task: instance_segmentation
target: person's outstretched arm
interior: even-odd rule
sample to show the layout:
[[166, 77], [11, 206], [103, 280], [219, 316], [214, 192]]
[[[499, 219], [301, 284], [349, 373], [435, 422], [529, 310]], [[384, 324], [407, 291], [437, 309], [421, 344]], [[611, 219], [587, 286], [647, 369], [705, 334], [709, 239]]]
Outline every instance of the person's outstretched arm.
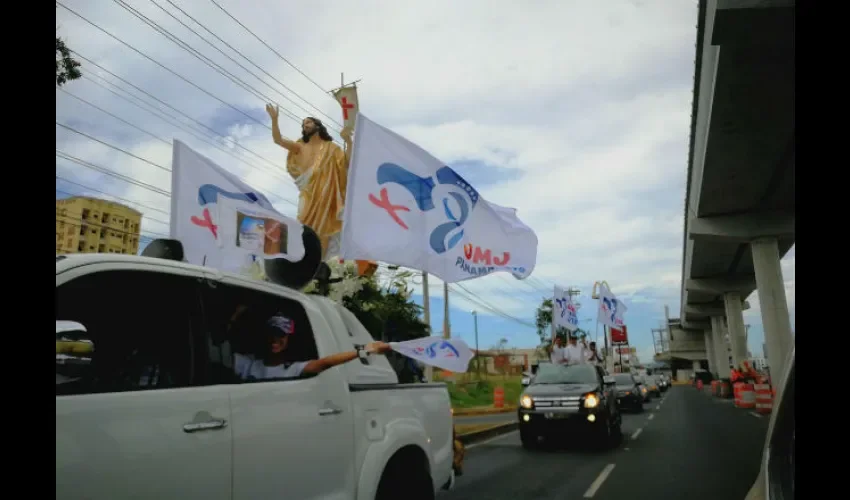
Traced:
[[[358, 351], [354, 350], [335, 354], [318, 359], [309, 361], [304, 367], [302, 373], [311, 374], [318, 374], [328, 369], [348, 362], [358, 358]], [[390, 345], [384, 342], [373, 342], [366, 345], [364, 350], [371, 354], [381, 354], [385, 353], [391, 349]]]

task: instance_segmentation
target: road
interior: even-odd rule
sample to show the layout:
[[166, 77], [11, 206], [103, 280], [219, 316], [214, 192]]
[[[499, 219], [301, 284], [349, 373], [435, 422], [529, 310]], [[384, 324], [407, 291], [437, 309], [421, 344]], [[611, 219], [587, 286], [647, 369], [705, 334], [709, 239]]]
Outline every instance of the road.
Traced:
[[686, 498], [690, 500], [742, 500], [757, 476], [768, 419], [748, 410], [735, 408], [730, 401], [713, 398], [689, 386], [672, 387], [663, 397], [646, 404], [644, 414], [624, 414], [623, 423], [624, 441], [617, 449], [604, 451], [576, 448], [532, 452], [522, 449], [517, 431], [469, 447], [465, 459], [464, 475], [458, 478], [455, 490], [440, 495], [439, 499], [533, 499], [590, 498], [606, 500], [622, 500], [626, 498]]

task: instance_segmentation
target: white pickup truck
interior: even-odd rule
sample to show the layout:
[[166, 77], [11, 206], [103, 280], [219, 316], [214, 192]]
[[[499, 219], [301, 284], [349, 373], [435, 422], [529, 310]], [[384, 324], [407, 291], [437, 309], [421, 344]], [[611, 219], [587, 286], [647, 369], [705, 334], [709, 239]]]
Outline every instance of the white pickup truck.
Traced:
[[450, 488], [454, 483], [452, 425], [449, 396], [444, 384], [401, 384], [384, 355], [362, 357], [312, 376], [287, 379], [245, 381], [234, 375], [234, 353], [252, 349], [252, 340], [233, 334], [233, 312], [241, 308], [254, 315], [285, 313], [295, 325], [288, 350], [301, 360], [317, 359], [373, 341], [353, 314], [332, 301], [280, 286], [166, 259], [107, 254], [56, 256], [56, 499], [272, 499], [393, 499], [432, 498], [440, 488]]

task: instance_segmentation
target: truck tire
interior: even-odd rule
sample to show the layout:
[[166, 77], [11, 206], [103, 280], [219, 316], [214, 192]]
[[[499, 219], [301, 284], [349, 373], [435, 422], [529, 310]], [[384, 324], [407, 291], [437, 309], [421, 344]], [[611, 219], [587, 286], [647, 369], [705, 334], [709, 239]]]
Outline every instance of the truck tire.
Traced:
[[[397, 452], [386, 466], [379, 483], [375, 500], [434, 500], [435, 493], [433, 484], [424, 453], [416, 447], [408, 447]], [[419, 452], [412, 451], [414, 449]]]
[[539, 448], [539, 436], [529, 431], [524, 431], [522, 428], [520, 431], [520, 437], [523, 448], [530, 450], [535, 450]]

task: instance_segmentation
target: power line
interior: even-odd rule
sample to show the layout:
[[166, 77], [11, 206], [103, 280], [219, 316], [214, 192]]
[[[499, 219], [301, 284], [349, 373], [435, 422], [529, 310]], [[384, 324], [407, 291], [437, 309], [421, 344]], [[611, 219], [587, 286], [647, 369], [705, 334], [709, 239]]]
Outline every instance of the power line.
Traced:
[[[148, 220], [169, 226], [170, 222], [163, 221], [146, 215], [142, 214], [143, 220]], [[81, 197], [85, 195], [79, 193], [74, 193], [58, 189], [54, 190], [58, 193], [64, 194], [73, 197]], [[107, 194], [105, 195], [112, 196]]]
[[163, 166], [141, 157], [127, 151], [117, 146], [113, 145], [82, 132], [74, 128], [56, 121], [56, 125], [94, 141], [130, 156], [167, 172], [172, 172], [171, 168]]
[[57, 174], [56, 179], [62, 182], [79, 187], [87, 191], [91, 191], [103, 195], [128, 203], [134, 204], [149, 210], [157, 211], [167, 216], [170, 214], [169, 212], [132, 200], [114, 195], [104, 191], [72, 181]]
[[[234, 83], [264, 102], [274, 102], [279, 106], [275, 101], [252, 86], [248, 84], [200, 52], [178, 37], [167, 30], [157, 23], [127, 4], [122, 0], [112, 0], [117, 4], [129, 12], [135, 17], [186, 51], [191, 55]], [[300, 124], [300, 119], [284, 107], [284, 114], [291, 119]], [[262, 124], [262, 122], [251, 117], [255, 121]]]
[[55, 3], [70, 12], [93, 27], [129, 48], [146, 59], [169, 72], [185, 82], [230, 108], [267, 129], [272, 130], [269, 126], [252, 116], [218, 97], [171, 69], [114, 35], [58, 1]]
[[137, 180], [103, 167], [98, 166], [69, 154], [64, 152], [57, 148], [56, 151], [56, 156], [72, 162], [84, 167], [88, 168], [129, 183], [158, 194], [165, 196], [170, 197], [170, 192], [149, 184]]
[[111, 117], [152, 137], [170, 146], [171, 144], [169, 141], [147, 131], [126, 120], [125, 120], [110, 112], [62, 88], [58, 89], [73, 98], [86, 104]]
[[209, 0], [218, 8], [266, 47], [287, 64], [298, 72], [319, 89], [326, 95], [328, 95], [326, 90], [297, 67], [273, 48], [230, 13], [215, 0]]
[[[323, 116], [327, 118], [333, 123], [341, 127], [343, 126], [331, 117], [323, 112], [317, 107], [301, 96], [299, 94], [276, 78], [237, 49], [224, 40], [206, 26], [177, 5], [171, 0], [165, 0], [172, 6], [226, 46], [262, 72], [282, 87], [291, 93]], [[202, 37], [171, 13], [157, 3], [156, 0], [150, 0], [150, 1], [199, 37], [218, 50], [223, 54], [224, 53], [213, 44]], [[278, 92], [283, 97], [291, 102], [304, 112], [311, 113], [283, 94]], [[245, 68], [237, 62], [233, 61], [234, 62], [271, 88], [266, 82]], [[225, 54], [229, 59], [230, 57]]]

